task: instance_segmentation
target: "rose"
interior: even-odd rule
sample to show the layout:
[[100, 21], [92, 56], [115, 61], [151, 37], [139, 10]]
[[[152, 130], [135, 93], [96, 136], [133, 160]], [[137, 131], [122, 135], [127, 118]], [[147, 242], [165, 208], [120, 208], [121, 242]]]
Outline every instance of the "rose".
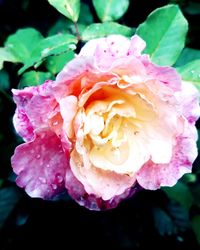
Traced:
[[197, 155], [195, 122], [199, 116], [198, 94], [196, 89], [189, 83], [182, 82], [175, 69], [168, 67], [160, 67], [151, 62], [148, 55], [141, 55], [141, 51], [145, 48], [145, 43], [139, 36], [133, 36], [131, 40], [119, 35], [113, 35], [106, 38], [102, 38], [89, 41], [82, 49], [79, 55], [65, 66], [54, 81], [48, 81], [37, 87], [29, 87], [22, 90], [13, 90], [14, 97], [17, 107], [14, 117], [14, 125], [17, 131], [26, 142], [16, 148], [12, 161], [13, 169], [18, 176], [16, 182], [21, 187], [25, 187], [27, 193], [33, 197], [51, 198], [66, 188], [71, 196], [82, 205], [92, 209], [104, 209], [116, 206], [120, 200], [125, 198], [133, 193], [138, 183], [142, 188], [154, 190], [163, 186], [173, 186], [182, 175], [191, 171], [191, 166]]

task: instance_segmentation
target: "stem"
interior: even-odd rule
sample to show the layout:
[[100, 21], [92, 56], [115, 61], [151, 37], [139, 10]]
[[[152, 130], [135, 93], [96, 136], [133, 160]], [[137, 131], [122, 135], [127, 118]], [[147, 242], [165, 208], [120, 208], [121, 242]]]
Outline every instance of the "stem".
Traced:
[[78, 27], [77, 22], [74, 22], [75, 29], [76, 31], [76, 35], [79, 42], [81, 39], [81, 38]]

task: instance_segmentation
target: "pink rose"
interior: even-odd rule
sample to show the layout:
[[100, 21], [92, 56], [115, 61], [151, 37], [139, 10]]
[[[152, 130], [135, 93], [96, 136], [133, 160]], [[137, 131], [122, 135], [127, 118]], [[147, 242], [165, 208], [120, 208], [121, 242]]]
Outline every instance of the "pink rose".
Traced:
[[24, 188], [31, 197], [51, 198], [67, 189], [69, 194], [80, 204], [92, 209], [105, 209], [114, 207], [123, 199], [133, 194], [139, 185], [146, 189], [154, 190], [164, 186], [173, 186], [183, 174], [191, 172], [192, 164], [197, 155], [196, 141], [197, 137], [195, 122], [199, 118], [198, 92], [191, 84], [182, 82], [175, 69], [168, 67], [161, 67], [152, 63], [147, 55], [141, 55], [141, 51], [145, 48], [145, 43], [139, 36], [133, 36], [131, 40], [119, 35], [113, 35], [106, 38], [102, 38], [89, 41], [82, 49], [79, 55], [65, 66], [54, 81], [46, 81], [43, 85], [36, 87], [29, 87], [22, 90], [13, 90], [14, 98], [17, 108], [14, 117], [14, 125], [16, 130], [25, 142], [17, 147], [12, 158], [12, 164], [14, 171], [18, 176], [16, 181], [19, 186]]

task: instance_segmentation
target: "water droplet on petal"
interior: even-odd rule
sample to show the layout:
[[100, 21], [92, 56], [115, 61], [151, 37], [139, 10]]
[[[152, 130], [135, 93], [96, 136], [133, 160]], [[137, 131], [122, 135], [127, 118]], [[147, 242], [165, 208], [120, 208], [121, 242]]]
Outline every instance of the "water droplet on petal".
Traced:
[[45, 166], [48, 168], [51, 166], [48, 164]]
[[40, 154], [37, 154], [36, 157], [38, 160], [40, 158]]
[[57, 185], [55, 184], [53, 184], [51, 185], [53, 190], [56, 190], [57, 189]]
[[44, 139], [46, 135], [47, 134], [43, 133], [41, 135], [41, 139]]
[[57, 174], [56, 177], [56, 179], [58, 183], [62, 183], [63, 181], [63, 176], [62, 178], [61, 174]]
[[54, 121], [56, 122], [53, 122], [53, 126], [54, 126], [58, 125], [58, 121]]
[[43, 177], [39, 177], [39, 181], [40, 179], [41, 183], [46, 184], [47, 182], [45, 178]]

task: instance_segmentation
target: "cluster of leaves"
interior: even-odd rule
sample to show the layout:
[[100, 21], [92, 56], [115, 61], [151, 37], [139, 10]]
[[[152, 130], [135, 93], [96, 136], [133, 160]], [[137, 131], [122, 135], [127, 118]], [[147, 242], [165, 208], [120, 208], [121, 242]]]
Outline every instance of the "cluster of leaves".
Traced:
[[[185, 43], [188, 30], [188, 23], [181, 11], [178, 5], [171, 4], [157, 9], [152, 12], [143, 23], [136, 27], [129, 27], [117, 22], [124, 16], [128, 9], [130, 4], [130, 0], [93, 0], [92, 2], [95, 13], [91, 12], [91, 6], [78, 0], [48, 0], [49, 4], [61, 13], [60, 17], [53, 26], [50, 27], [45, 38], [38, 30], [31, 27], [17, 30], [17, 32], [8, 36], [0, 50], [0, 94], [10, 100], [9, 91], [9, 76], [4, 67], [6, 61], [18, 66], [19, 88], [41, 84], [48, 79], [54, 79], [56, 75], [64, 66], [69, 61], [73, 59], [78, 49], [83, 43], [95, 38], [106, 36], [113, 34], [120, 34], [128, 37], [137, 34], [145, 40], [147, 45], [144, 53], [149, 54], [153, 62], [162, 66], [169, 65], [174, 66], [188, 84], [194, 84], [200, 91], [200, 51], [196, 49], [185, 47]], [[168, 206], [164, 208], [161, 206], [152, 206], [152, 215], [154, 219], [155, 227], [161, 236], [172, 235], [178, 235], [180, 242], [182, 233], [192, 228], [200, 245], [200, 172], [197, 166], [194, 170], [193, 174], [185, 175], [174, 187], [168, 188], [163, 188], [162, 192], [169, 198]], [[21, 197], [18, 191], [12, 188], [4, 188], [3, 179], [0, 179], [0, 212], [0, 229], [12, 210]], [[199, 14], [199, 4], [191, 1], [189, 5], [185, 5], [185, 1], [169, 1], [172, 3], [177, 3], [184, 7], [186, 12], [190, 14]], [[98, 19], [98, 23], [93, 21]], [[3, 99], [0, 98], [1, 103]]]

